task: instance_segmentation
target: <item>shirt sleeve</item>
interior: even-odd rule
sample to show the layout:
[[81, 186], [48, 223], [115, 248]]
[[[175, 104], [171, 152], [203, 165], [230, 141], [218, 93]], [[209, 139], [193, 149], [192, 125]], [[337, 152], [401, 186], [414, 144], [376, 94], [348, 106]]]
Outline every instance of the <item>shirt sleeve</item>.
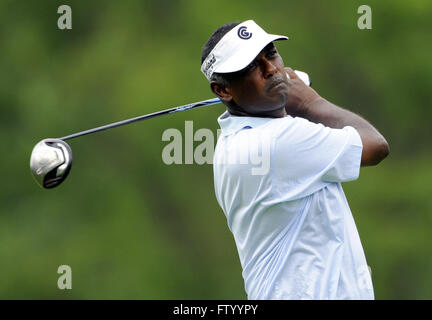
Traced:
[[289, 118], [276, 124], [274, 148], [272, 153], [273, 161], [272, 165], [273, 173], [282, 193], [287, 191], [297, 193], [303, 196], [322, 188], [325, 183], [332, 182], [344, 182], [357, 179], [359, 175], [362, 151], [362, 142], [359, 134], [353, 127], [347, 126], [342, 129], [335, 129], [311, 122], [302, 118]]

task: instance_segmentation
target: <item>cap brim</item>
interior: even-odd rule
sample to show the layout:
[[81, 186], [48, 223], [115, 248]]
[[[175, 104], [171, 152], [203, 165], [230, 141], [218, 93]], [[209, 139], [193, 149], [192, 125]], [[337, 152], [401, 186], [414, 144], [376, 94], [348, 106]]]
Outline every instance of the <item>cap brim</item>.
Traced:
[[268, 36], [258, 42], [254, 43], [253, 47], [248, 46], [244, 46], [241, 50], [237, 52], [219, 66], [212, 72], [221, 73], [230, 73], [239, 71], [243, 69], [248, 66], [265, 47], [270, 43], [277, 40], [288, 40], [289, 38], [285, 36], [269, 34]]

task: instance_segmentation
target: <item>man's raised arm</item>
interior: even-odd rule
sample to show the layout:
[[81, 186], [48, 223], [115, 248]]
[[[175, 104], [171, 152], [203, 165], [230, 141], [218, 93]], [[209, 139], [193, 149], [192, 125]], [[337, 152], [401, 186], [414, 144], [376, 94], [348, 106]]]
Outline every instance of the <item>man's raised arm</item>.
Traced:
[[302, 117], [314, 123], [319, 123], [332, 128], [340, 129], [346, 126], [352, 126], [357, 130], [361, 138], [363, 146], [361, 165], [366, 166], [376, 165], [384, 159], [389, 153], [389, 146], [385, 138], [367, 121], [358, 115], [350, 111], [337, 106], [323, 98], [314, 90], [303, 83], [291, 68], [285, 68], [290, 77], [288, 81], [289, 85], [289, 98], [285, 108], [288, 114], [294, 117], [297, 116]]

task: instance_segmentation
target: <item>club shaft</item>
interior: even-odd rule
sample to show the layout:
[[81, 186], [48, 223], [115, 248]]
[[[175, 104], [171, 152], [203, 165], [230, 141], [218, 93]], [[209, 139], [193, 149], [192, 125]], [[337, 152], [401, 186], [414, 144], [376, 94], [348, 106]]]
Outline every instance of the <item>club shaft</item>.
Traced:
[[164, 110], [149, 114], [140, 116], [133, 118], [113, 123], [102, 126], [84, 131], [72, 134], [58, 139], [65, 141], [82, 136], [105, 130], [125, 125], [135, 122], [148, 119], [153, 118], [164, 115], [198, 108], [212, 105], [221, 103], [220, 98], [214, 98], [193, 103]]

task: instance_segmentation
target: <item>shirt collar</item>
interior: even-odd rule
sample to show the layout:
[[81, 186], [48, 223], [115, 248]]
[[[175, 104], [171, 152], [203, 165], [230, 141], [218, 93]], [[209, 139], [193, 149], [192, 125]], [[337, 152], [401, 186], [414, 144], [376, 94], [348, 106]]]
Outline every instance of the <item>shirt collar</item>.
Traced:
[[225, 136], [238, 132], [246, 127], [253, 128], [268, 122], [274, 118], [253, 117], [245, 116], [237, 116], [230, 114], [227, 110], [218, 118], [218, 122], [222, 131], [222, 134]]

